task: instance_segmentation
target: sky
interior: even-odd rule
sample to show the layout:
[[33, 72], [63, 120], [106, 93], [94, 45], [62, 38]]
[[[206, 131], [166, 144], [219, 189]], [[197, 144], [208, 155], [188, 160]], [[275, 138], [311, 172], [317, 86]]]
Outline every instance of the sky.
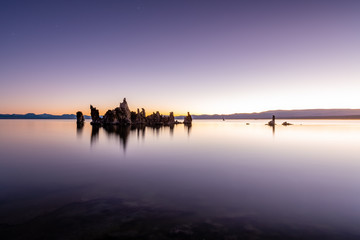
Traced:
[[1, 0], [0, 8], [0, 113], [46, 113], [53, 114], [74, 113], [79, 110], [89, 115], [89, 104], [96, 106], [103, 115], [107, 109], [116, 108], [125, 96], [131, 110], [144, 107], [148, 113], [158, 110], [164, 115], [173, 110], [176, 116], [189, 112], [195, 114], [224, 114], [283, 109], [336, 108], [360, 108], [360, 1], [340, 0], [283, 1], [255, 0], [242, 1], [224, 0], [169, 0], [157, 1], [145, 0], [91, 1], [61, 0], [33, 1]]

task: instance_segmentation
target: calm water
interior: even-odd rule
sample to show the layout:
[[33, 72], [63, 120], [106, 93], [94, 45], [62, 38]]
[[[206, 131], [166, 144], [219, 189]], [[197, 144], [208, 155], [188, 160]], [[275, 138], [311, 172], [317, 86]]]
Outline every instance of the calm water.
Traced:
[[83, 202], [95, 199], [119, 198], [174, 210], [194, 212], [197, 216], [233, 218], [246, 216], [265, 223], [276, 225], [308, 226], [360, 236], [360, 120], [289, 120], [294, 126], [278, 126], [274, 129], [265, 125], [265, 120], [195, 120], [191, 128], [179, 124], [173, 128], [115, 129], [93, 129], [88, 122], [79, 130], [73, 120], [0, 120], [0, 223], [19, 224], [73, 202]]

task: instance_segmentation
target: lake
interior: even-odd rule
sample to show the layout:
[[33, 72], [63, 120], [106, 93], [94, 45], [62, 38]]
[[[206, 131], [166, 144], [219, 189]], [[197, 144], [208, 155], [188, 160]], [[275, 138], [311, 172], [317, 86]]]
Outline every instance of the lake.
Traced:
[[[0, 120], [0, 230], [7, 239], [139, 239], [198, 239], [204, 236], [209, 239], [360, 239], [360, 120], [278, 120], [276, 128], [264, 125], [269, 120], [194, 120], [192, 126], [177, 125], [173, 127], [149, 128], [93, 128], [88, 121], [83, 128], [77, 128], [75, 120]], [[291, 126], [279, 125], [284, 121], [292, 122]]]

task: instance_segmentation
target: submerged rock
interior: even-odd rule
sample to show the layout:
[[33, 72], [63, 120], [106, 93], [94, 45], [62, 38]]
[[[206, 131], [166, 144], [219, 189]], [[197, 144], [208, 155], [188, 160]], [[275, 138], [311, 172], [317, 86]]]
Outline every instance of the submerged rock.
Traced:
[[294, 124], [289, 123], [285, 121], [286, 122], [284, 122], [281, 124], [285, 126], [292, 125]]
[[187, 116], [185, 116], [184, 120], [184, 124], [191, 125], [192, 123], [192, 118], [189, 112], [188, 111]]

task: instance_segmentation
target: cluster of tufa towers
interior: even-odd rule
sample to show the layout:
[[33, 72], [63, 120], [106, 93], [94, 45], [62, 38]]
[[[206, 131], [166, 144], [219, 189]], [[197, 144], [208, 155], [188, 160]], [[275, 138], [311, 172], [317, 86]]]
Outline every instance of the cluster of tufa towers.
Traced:
[[[99, 114], [99, 110], [94, 107], [90, 104], [91, 116], [92, 120], [91, 124], [100, 126], [105, 125], [118, 125], [125, 126], [134, 125], [157, 126], [170, 126], [182, 123], [175, 120], [173, 112], [170, 112], [169, 116], [160, 115], [159, 111], [150, 115], [146, 116], [145, 110], [143, 107], [141, 110], [137, 109], [137, 112], [130, 111], [125, 97], [120, 105], [114, 109], [108, 110], [102, 118], [101, 118]], [[190, 125], [192, 124], [192, 118], [188, 111], [187, 117], [185, 116], [183, 124]], [[84, 123], [84, 118], [81, 112], [77, 112], [77, 124]]]

